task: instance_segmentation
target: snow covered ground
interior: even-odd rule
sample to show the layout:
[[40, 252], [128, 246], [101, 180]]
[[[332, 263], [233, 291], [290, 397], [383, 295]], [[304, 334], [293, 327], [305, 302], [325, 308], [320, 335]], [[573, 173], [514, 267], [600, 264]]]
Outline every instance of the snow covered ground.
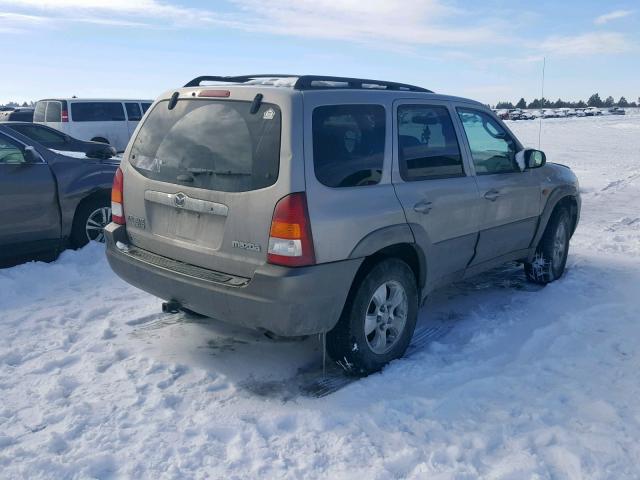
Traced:
[[[568, 164], [578, 173], [583, 193], [582, 221], [573, 239], [566, 277], [543, 289], [527, 286], [520, 269], [511, 265], [436, 293], [421, 312], [419, 329], [434, 333], [431, 341], [382, 371], [320, 399], [305, 395], [302, 380], [321, 363], [318, 340], [280, 341], [194, 316], [160, 314], [160, 301], [122, 282], [109, 270], [100, 245], [65, 253], [54, 264], [32, 263], [0, 271], [0, 478], [276, 478], [583, 479], [639, 479], [640, 473], [640, 113], [629, 116], [544, 120], [541, 145], [550, 160]], [[539, 122], [512, 122], [511, 127], [526, 145], [537, 146]]]

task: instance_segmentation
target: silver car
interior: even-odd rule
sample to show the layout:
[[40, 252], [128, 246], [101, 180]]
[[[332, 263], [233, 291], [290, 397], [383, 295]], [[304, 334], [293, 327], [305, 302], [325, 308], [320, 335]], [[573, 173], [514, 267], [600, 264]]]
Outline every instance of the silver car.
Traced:
[[579, 219], [580, 201], [577, 179], [568, 167], [547, 162], [544, 152], [525, 148], [489, 108], [475, 101], [437, 94], [419, 87], [391, 82], [337, 77], [256, 75], [239, 77], [200, 77], [159, 97], [137, 127], [114, 180], [111, 223], [105, 229], [108, 259], [114, 271], [129, 283], [166, 300], [166, 309], [184, 308], [224, 321], [287, 336], [325, 333], [327, 353], [351, 374], [361, 375], [376, 371], [405, 352], [415, 327], [419, 307], [432, 290], [510, 261], [522, 262], [529, 280], [547, 284], [563, 275], [570, 241]]

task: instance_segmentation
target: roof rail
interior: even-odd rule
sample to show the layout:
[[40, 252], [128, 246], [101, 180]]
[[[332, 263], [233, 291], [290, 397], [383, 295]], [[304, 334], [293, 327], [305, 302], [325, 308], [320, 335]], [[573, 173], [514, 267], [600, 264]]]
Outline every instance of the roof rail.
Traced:
[[299, 77], [298, 75], [276, 74], [258, 74], [256, 75], [228, 76], [200, 76], [195, 78], [183, 86], [186, 87], [193, 87], [200, 86], [202, 82], [208, 81], [212, 81], [228, 83], [245, 83], [251, 80], [261, 78], [295, 78]]
[[293, 89], [300, 90], [344, 89], [374, 89], [408, 91], [428, 93], [433, 93], [432, 91], [418, 86], [403, 83], [357, 78], [328, 76], [312, 75], [263, 74], [255, 75], [231, 76], [199, 76], [187, 83], [184, 87], [193, 87], [200, 86], [202, 82], [211, 81], [229, 83], [245, 83], [262, 78], [296, 78]]
[[368, 79], [344, 77], [309, 75], [299, 76], [294, 87], [299, 90], [326, 89], [338, 88], [361, 89], [374, 89], [397, 90], [411, 91], [429, 93], [434, 93], [430, 90], [417, 86], [401, 83]]

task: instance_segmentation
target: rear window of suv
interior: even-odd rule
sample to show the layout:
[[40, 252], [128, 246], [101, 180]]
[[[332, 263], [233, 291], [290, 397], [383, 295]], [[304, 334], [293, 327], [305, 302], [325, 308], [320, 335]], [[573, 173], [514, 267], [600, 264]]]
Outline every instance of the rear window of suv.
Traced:
[[148, 115], [132, 145], [129, 160], [132, 166], [143, 175], [154, 180], [218, 191], [233, 192], [249, 191], [267, 187], [276, 183], [279, 171], [281, 128], [281, 111], [276, 105], [263, 103], [255, 114], [250, 113], [251, 101], [189, 100], [179, 100], [174, 108], [169, 110], [167, 101], [158, 102]]
[[382, 173], [385, 142], [385, 108], [381, 105], [359, 105], [333, 105], [314, 108], [312, 121], [314, 169], [317, 179], [323, 184], [330, 187], [349, 187], [379, 184]]

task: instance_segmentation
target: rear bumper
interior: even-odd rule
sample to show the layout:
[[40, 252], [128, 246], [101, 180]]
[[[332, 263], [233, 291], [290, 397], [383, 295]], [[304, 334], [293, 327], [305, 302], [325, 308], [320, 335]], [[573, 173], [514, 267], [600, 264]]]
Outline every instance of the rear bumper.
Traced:
[[175, 261], [147, 252], [147, 255], [133, 255], [124, 248], [117, 248], [129, 244], [125, 227], [111, 223], [105, 229], [108, 261], [114, 272], [129, 283], [162, 299], [175, 301], [196, 312], [227, 322], [255, 329], [264, 329], [282, 336], [299, 336], [327, 331], [333, 328], [338, 320], [353, 280], [363, 259], [355, 259], [307, 267], [289, 268], [265, 264], [258, 268], [252, 279], [244, 279], [183, 264], [178, 268]]

